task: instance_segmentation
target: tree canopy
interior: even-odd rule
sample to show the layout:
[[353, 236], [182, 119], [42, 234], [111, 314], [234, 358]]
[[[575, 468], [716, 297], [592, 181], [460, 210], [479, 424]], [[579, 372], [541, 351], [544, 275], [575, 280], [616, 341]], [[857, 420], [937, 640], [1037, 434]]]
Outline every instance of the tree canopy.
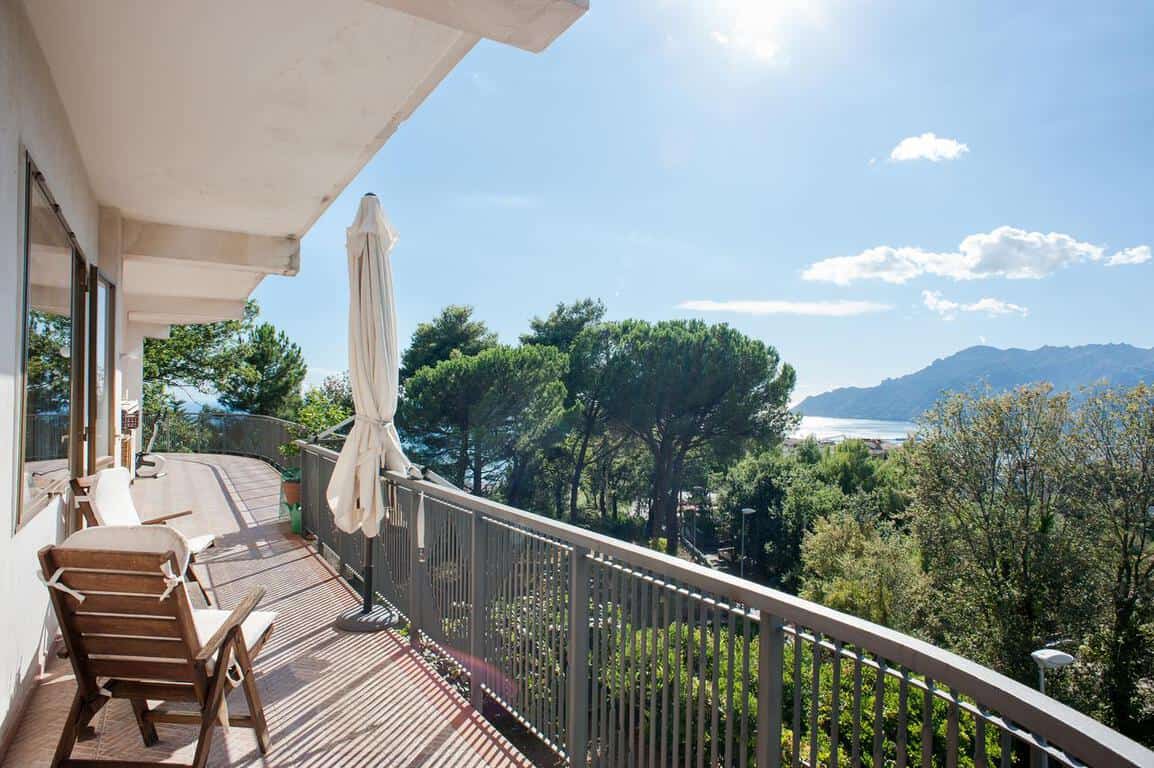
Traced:
[[1070, 471], [1071, 417], [1068, 395], [1053, 395], [1046, 385], [988, 397], [967, 393], [947, 397], [925, 415], [912, 456], [914, 522], [938, 600], [942, 637], [974, 657], [1027, 683], [1037, 674], [1029, 653], [1056, 639], [1080, 635], [1091, 612], [1089, 602], [1093, 587], [1082, 577], [1090, 567], [1088, 531], [1081, 523], [1080, 496]]
[[246, 329], [251, 327], [259, 313], [259, 306], [251, 300], [246, 303], [243, 320], [231, 320], [200, 324], [171, 326], [168, 338], [145, 338], [144, 343], [143, 369], [145, 412], [156, 413], [165, 409], [168, 390], [173, 388], [193, 391], [207, 395], [217, 391], [219, 384], [234, 372], [240, 362], [240, 349]]
[[513, 460], [517, 452], [525, 449], [560, 421], [565, 391], [561, 381], [567, 357], [553, 348], [497, 346], [469, 356], [455, 356], [418, 370], [407, 383], [399, 423], [415, 459], [434, 468], [462, 487], [470, 487], [473, 493], [481, 493], [498, 470]]
[[696, 450], [707, 449], [719, 455], [734, 454], [752, 440], [770, 444], [779, 441], [793, 421], [787, 405], [796, 378], [792, 367], [781, 363], [776, 350], [723, 324], [711, 325], [696, 320], [655, 322], [627, 321], [621, 324], [618, 346], [608, 365], [605, 408], [610, 419], [646, 446], [653, 458], [653, 484], [649, 522], [649, 535], [664, 531], [669, 551], [676, 552], [678, 541], [677, 495], [681, 489], [680, 480], [688, 458]]
[[284, 333], [268, 323], [259, 323], [246, 335], [239, 347], [239, 355], [234, 365], [217, 383], [220, 403], [228, 409], [255, 414], [292, 418], [301, 402], [301, 386], [307, 374], [307, 368], [300, 348]]
[[456, 356], [472, 356], [497, 345], [497, 336], [489, 330], [484, 322], [473, 319], [473, 308], [468, 306], [451, 305], [444, 308], [435, 319], [418, 325], [407, 348], [401, 357], [400, 380], [405, 382], [420, 370]]
[[528, 345], [536, 344], [554, 347], [564, 352], [568, 352], [579, 335], [587, 328], [602, 321], [606, 310], [605, 305], [599, 300], [587, 298], [569, 304], [559, 303], [547, 318], [534, 317], [530, 322], [531, 332], [521, 335], [521, 343]]
[[[1088, 708], [1100, 708], [1103, 718], [1127, 734], [1154, 734], [1154, 705], [1148, 693], [1154, 689], [1154, 387], [1143, 384], [1127, 390], [1100, 389], [1089, 394], [1079, 412], [1073, 432], [1074, 455], [1071, 469], [1077, 493], [1086, 507], [1084, 518], [1093, 528], [1093, 548], [1090, 563], [1101, 589], [1104, 620], [1095, 628], [1080, 654], [1088, 667], [1100, 669], [1104, 703], [1086, 702]], [[1090, 679], [1081, 690], [1097, 690], [1096, 682]]]

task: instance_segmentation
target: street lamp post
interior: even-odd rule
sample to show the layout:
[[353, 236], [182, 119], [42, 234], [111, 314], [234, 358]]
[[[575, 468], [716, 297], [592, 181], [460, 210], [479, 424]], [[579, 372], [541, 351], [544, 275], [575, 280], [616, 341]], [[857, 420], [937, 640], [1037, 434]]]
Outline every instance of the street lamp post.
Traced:
[[[1039, 670], [1038, 685], [1039, 691], [1045, 695], [1046, 671], [1060, 669], [1074, 662], [1074, 657], [1067, 653], [1051, 648], [1044, 648], [1032, 652], [1031, 656], [1037, 665]], [[1044, 751], [1041, 756], [1041, 768], [1048, 768], [1048, 756]], [[1045, 740], [1042, 738], [1042, 746], [1045, 747]]]
[[741, 578], [744, 578], [744, 569], [746, 558], [746, 520], [756, 512], [751, 508], [743, 508], [741, 511], [742, 515], [741, 528], [741, 561], [739, 570]]
[[1039, 691], [1044, 694], [1046, 679], [1045, 675], [1047, 670], [1060, 669], [1074, 662], [1074, 657], [1067, 653], [1053, 648], [1044, 648], [1033, 652], [1031, 656], [1039, 668]]

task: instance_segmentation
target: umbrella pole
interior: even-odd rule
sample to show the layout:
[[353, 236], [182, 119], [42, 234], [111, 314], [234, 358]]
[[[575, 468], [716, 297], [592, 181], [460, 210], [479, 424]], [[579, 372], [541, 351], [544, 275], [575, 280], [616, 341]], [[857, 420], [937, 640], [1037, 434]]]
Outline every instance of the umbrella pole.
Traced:
[[373, 539], [366, 538], [363, 568], [363, 598], [362, 615], [372, 614], [373, 606]]
[[383, 631], [398, 626], [399, 618], [393, 610], [384, 604], [376, 604], [373, 586], [373, 559], [374, 539], [366, 537], [362, 576], [363, 584], [361, 604], [346, 610], [335, 620], [334, 625], [339, 630], [362, 633]]

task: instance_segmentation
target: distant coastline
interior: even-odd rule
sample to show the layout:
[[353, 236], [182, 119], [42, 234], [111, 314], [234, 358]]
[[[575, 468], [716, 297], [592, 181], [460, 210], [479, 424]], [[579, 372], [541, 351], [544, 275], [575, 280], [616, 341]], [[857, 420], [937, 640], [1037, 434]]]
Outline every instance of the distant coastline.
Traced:
[[888, 442], [902, 442], [917, 429], [915, 423], [907, 421], [803, 416], [799, 427], [790, 436], [794, 438], [802, 439], [812, 435], [820, 441], [839, 441], [845, 439], [870, 439]]
[[1071, 392], [1077, 401], [1082, 389], [1106, 382], [1115, 387], [1131, 387], [1141, 382], [1154, 383], [1154, 349], [1145, 349], [1123, 344], [1093, 344], [1071, 347], [1046, 346], [1034, 350], [1002, 349], [986, 346], [969, 347], [913, 373], [884, 381], [874, 387], [845, 387], [808, 397], [794, 407], [794, 411], [805, 415], [841, 419], [909, 422], [927, 411], [944, 393], [977, 390], [983, 394], [1005, 392], [1022, 385], [1043, 382], [1051, 384], [1056, 392]]

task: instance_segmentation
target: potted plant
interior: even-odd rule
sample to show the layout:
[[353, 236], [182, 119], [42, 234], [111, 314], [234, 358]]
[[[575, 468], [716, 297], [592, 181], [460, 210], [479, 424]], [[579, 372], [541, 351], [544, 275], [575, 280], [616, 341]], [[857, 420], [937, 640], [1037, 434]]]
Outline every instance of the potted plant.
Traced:
[[282, 487], [282, 494], [284, 503], [288, 505], [299, 505], [301, 496], [301, 470], [298, 468], [286, 468], [281, 471]]

